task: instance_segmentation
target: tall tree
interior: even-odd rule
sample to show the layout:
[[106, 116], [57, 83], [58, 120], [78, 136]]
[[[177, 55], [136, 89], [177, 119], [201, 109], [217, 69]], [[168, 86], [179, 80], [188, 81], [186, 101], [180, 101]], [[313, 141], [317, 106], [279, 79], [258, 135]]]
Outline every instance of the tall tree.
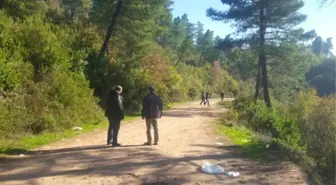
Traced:
[[197, 47], [199, 48], [200, 43], [204, 35], [204, 25], [200, 22], [198, 22], [196, 28], [196, 36], [195, 38]]
[[105, 52], [109, 50], [108, 49], [109, 42], [115, 29], [117, 23], [117, 19], [120, 15], [124, 4], [123, 5], [124, 1], [122, 0], [118, 0], [116, 7], [112, 16], [107, 30], [106, 35], [99, 53], [98, 58], [101, 59], [104, 55]]
[[142, 58], [149, 54], [159, 32], [162, 14], [166, 13], [164, 10], [169, 0], [157, 0], [153, 1], [147, 0], [94, 0], [91, 15], [91, 21], [98, 26], [98, 28], [103, 34], [103, 30], [107, 30], [100, 50], [98, 56], [98, 61], [96, 56], [91, 56], [89, 61], [88, 70], [89, 77], [96, 80], [91, 80], [91, 86], [96, 89], [95, 94], [104, 98], [108, 90], [112, 83], [121, 83], [112, 81], [114, 80], [125, 81], [134, 81], [131, 76], [125, 74], [130, 74], [132, 70], [140, 67]]
[[336, 93], [336, 76], [335, 78], [336, 71], [336, 59], [332, 59], [327, 59], [323, 61], [320, 65], [315, 66], [312, 68], [310, 70], [306, 75], [306, 78], [311, 86], [317, 89], [318, 94], [321, 96], [328, 96]]
[[322, 38], [319, 36], [317, 37], [316, 37], [314, 41], [312, 43], [312, 50], [316, 55], [320, 56], [322, 54], [323, 50], [324, 43]]
[[182, 21], [180, 17], [178, 17], [174, 19], [170, 32], [171, 32], [170, 37], [171, 35], [172, 44], [171, 42], [172, 51], [172, 55], [174, 54], [176, 50], [181, 44], [185, 38], [186, 36], [186, 25], [182, 23]]
[[315, 38], [315, 39], [312, 43], [311, 50], [312, 48], [313, 53], [314, 53], [318, 56], [322, 56], [320, 55], [327, 56], [327, 57], [331, 54], [332, 54], [333, 45], [332, 41], [332, 37], [327, 38], [325, 42], [322, 38], [322, 37], [319, 36]]
[[323, 52], [326, 56], [330, 56], [328, 55], [332, 54], [333, 45], [332, 41], [332, 37], [330, 37], [326, 39], [326, 42], [324, 42], [323, 47]]
[[[198, 62], [199, 66], [202, 65], [202, 61], [204, 56], [207, 51], [209, 52], [210, 49], [214, 49], [214, 48], [213, 31], [207, 30], [205, 34], [201, 37], [199, 42], [198, 44], [198, 48], [200, 53], [200, 57]], [[210, 61], [208, 62], [212, 62], [214, 61]]]
[[240, 36], [239, 41], [254, 47], [258, 47], [259, 59], [258, 63], [261, 69], [262, 84], [265, 103], [269, 106], [271, 106], [270, 94], [269, 93], [266, 56], [267, 54], [266, 45], [288, 39], [290, 32], [295, 29], [295, 27], [306, 19], [306, 16], [298, 12], [299, 9], [304, 6], [304, 2], [300, 0], [257, 0], [253, 1], [247, 0], [221, 0], [222, 3], [229, 6], [229, 9], [223, 12], [211, 8], [207, 10], [207, 15], [214, 20], [229, 22], [233, 22], [233, 24], [237, 29], [236, 34]]

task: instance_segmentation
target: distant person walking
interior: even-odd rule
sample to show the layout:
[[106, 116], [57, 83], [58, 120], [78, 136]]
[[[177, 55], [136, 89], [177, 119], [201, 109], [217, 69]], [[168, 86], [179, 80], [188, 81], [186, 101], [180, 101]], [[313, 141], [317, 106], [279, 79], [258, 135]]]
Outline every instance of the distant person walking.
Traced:
[[111, 90], [108, 96], [106, 112], [105, 110], [105, 116], [108, 118], [109, 122], [109, 126], [107, 136], [107, 145], [111, 145], [115, 147], [117, 147], [121, 146], [118, 142], [118, 135], [120, 127], [121, 122], [124, 118], [124, 112], [122, 102], [122, 98], [120, 95], [122, 92], [122, 88], [121, 86], [117, 86], [112, 90]]
[[224, 101], [224, 94], [223, 90], [220, 94], [221, 98], [221, 101]]
[[152, 145], [151, 127], [153, 126], [154, 132], [154, 145], [158, 145], [159, 140], [158, 125], [158, 119], [160, 119], [162, 115], [163, 108], [163, 104], [159, 96], [157, 96], [154, 90], [154, 87], [149, 87], [149, 93], [148, 95], [144, 97], [143, 101], [142, 112], [142, 119], [146, 119], [146, 128], [147, 128], [146, 132], [147, 138], [147, 142], [143, 144], [146, 145]]
[[210, 94], [208, 91], [205, 96], [206, 102], [205, 100], [205, 104], [209, 104], [207, 105], [210, 106]]
[[203, 105], [201, 104], [205, 105], [206, 104], [206, 100], [205, 93], [203, 92], [201, 92], [201, 100], [200, 105]]

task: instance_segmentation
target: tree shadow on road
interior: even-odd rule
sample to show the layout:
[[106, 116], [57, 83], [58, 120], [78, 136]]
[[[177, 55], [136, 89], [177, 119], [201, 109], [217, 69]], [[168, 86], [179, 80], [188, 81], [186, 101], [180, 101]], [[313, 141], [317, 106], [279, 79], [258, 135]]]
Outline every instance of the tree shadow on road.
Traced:
[[[143, 147], [135, 146], [115, 148], [104, 146], [94, 146], [67, 148], [55, 150], [51, 150], [43, 154], [36, 154], [20, 158], [8, 158], [0, 162], [0, 182], [8, 182], [13, 181], [26, 182], [35, 180], [41, 178], [51, 177], [56, 178], [74, 177], [90, 175], [90, 177], [104, 177], [109, 178], [113, 176], [117, 178], [126, 177], [121, 184], [139, 184], [143, 185], [160, 184], [173, 184], [180, 185], [190, 182], [204, 184], [215, 184], [218, 182], [225, 182], [225, 184], [269, 184], [269, 179], [262, 175], [254, 175], [257, 173], [266, 173], [270, 175], [278, 175], [284, 172], [282, 167], [278, 165], [261, 165], [258, 163], [243, 159], [238, 155], [231, 152], [232, 147], [228, 147], [207, 145], [194, 145], [194, 147], [207, 147], [210, 151], [201, 156], [198, 150], [187, 153], [182, 157], [168, 157], [163, 155], [158, 152], [156, 147]], [[244, 179], [227, 177], [223, 175], [211, 175], [202, 173], [200, 164], [205, 161], [217, 161], [227, 170], [239, 171], [243, 175], [249, 177]], [[192, 177], [206, 176], [206, 181], [195, 182]], [[149, 170], [144, 174], [138, 174], [138, 169], [144, 169]], [[298, 183], [294, 179], [292, 183]]]
[[168, 112], [164, 112], [163, 116], [165, 117], [190, 118], [188, 117], [200, 116], [204, 117], [213, 118], [217, 117], [221, 115], [221, 112], [212, 112], [214, 111], [208, 108], [200, 107], [202, 108], [191, 108], [185, 109], [187, 108], [181, 108], [173, 109]]
[[[221, 159], [233, 156], [220, 154], [204, 155], [193, 155], [175, 158], [165, 156], [159, 153], [155, 147], [142, 147], [136, 146], [115, 148], [104, 146], [89, 146], [87, 147], [80, 147], [51, 150], [43, 154], [37, 153], [23, 157], [7, 158], [2, 160], [0, 164], [0, 182], [15, 181], [20, 181], [25, 182], [39, 178], [52, 177], [65, 177], [63, 176], [73, 177], [86, 175], [103, 177], [120, 176], [126, 175], [130, 173], [134, 174], [135, 180], [140, 180], [143, 184], [162, 181], [155, 177], [165, 177], [162, 182], [172, 182], [170, 184], [181, 184], [190, 180], [183, 178], [186, 176], [200, 173], [196, 170], [200, 166], [194, 163], [196, 161]], [[147, 169], [151, 172], [140, 177], [136, 174], [138, 169]], [[192, 167], [193, 171], [185, 171], [185, 166]]]
[[[12, 148], [5, 151], [4, 154], [11, 155], [18, 155], [22, 154], [27, 155], [38, 155], [49, 154], [54, 153], [52, 154], [61, 153], [74, 152], [81, 151], [100, 150], [115, 148], [110, 145], [91, 145], [89, 146], [84, 146], [65, 148], [58, 149], [44, 150], [28, 150], [20, 148]], [[139, 145], [123, 145], [122, 148], [139, 147], [146, 147], [146, 146], [142, 144], [137, 144]], [[0, 160], [6, 159], [0, 157]]]

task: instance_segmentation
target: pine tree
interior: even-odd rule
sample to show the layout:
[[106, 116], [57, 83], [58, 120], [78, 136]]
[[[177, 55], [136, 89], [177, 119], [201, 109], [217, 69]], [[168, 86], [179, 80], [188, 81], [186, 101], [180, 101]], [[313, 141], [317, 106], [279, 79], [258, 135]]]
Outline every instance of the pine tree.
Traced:
[[312, 43], [312, 51], [318, 56], [320, 56], [322, 54], [323, 48], [324, 43], [322, 38], [319, 36], [317, 37], [316, 37], [314, 41]]
[[[133, 52], [135, 48], [139, 49], [144, 44], [148, 41], [153, 41], [154, 35], [162, 28], [157, 24], [159, 24], [163, 15], [166, 15], [165, 8], [170, 2], [169, 0], [157, 0], [153, 1], [145, 0], [110, 0], [106, 1], [100, 0], [94, 0], [93, 5], [93, 9], [91, 15], [91, 20], [102, 28], [107, 29], [103, 45], [100, 52], [100, 56], [109, 51], [109, 45], [113, 46], [115, 50]], [[129, 45], [132, 47], [130, 51]]]
[[97, 79], [91, 86], [97, 89], [96, 94], [103, 98], [108, 91], [113, 79], [115, 80], [119, 77], [119, 81], [134, 81], [131, 76], [125, 74], [131, 74], [131, 71], [140, 67], [142, 59], [147, 56], [154, 46], [156, 40], [156, 36], [161, 32], [164, 25], [160, 27], [161, 18], [167, 14], [166, 8], [170, 1], [168, 0], [157, 0], [153, 1], [147, 0], [94, 0], [92, 11], [90, 15], [91, 22], [98, 25], [100, 31], [104, 30], [105, 33], [103, 43], [97, 56], [91, 56], [88, 68], [90, 69], [90, 78]]
[[200, 51], [199, 45], [200, 47], [200, 43], [204, 35], [204, 25], [202, 23], [198, 22], [197, 24], [196, 31], [196, 36], [195, 38], [197, 47]]
[[326, 39], [326, 41], [323, 46], [323, 52], [327, 57], [331, 55], [332, 53], [333, 46], [332, 39], [331, 37], [330, 37]]
[[[295, 27], [306, 19], [306, 16], [298, 12], [299, 9], [304, 6], [304, 2], [300, 0], [258, 0], [254, 1], [246, 0], [221, 0], [222, 3], [229, 6], [228, 10], [223, 12], [211, 8], [207, 10], [207, 15], [214, 20], [220, 21], [231, 22], [237, 29], [236, 34], [240, 37], [238, 41], [246, 44], [252, 47], [258, 47], [259, 59], [258, 63], [261, 69], [261, 75], [264, 97], [265, 102], [269, 107], [271, 104], [268, 84], [267, 65], [266, 58], [267, 52], [265, 47], [269, 44], [276, 43], [287, 39], [295, 28]], [[259, 79], [257, 79], [256, 91], [259, 87]]]
[[[203, 62], [204, 55], [209, 54], [214, 48], [215, 50], [214, 46], [213, 31], [207, 30], [203, 36], [204, 37], [201, 37], [199, 42], [198, 45], [199, 50], [200, 54], [200, 57], [198, 63], [200, 67]], [[207, 61], [210, 62], [214, 62], [212, 61]]]
[[331, 52], [333, 48], [332, 38], [330, 37], [325, 40], [327, 41], [325, 41], [319, 36], [315, 38], [315, 39], [312, 43], [311, 48], [314, 53], [318, 56], [322, 56], [321, 55], [325, 56], [329, 57], [328, 56], [333, 53]]

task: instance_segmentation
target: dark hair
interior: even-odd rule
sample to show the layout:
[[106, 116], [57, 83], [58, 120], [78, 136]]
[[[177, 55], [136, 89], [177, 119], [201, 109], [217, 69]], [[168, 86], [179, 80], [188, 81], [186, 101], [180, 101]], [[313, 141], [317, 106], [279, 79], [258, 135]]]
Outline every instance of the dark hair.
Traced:
[[151, 93], [155, 91], [153, 90], [155, 90], [153, 86], [149, 86], [148, 90], [149, 88], [149, 92], [151, 92]]

